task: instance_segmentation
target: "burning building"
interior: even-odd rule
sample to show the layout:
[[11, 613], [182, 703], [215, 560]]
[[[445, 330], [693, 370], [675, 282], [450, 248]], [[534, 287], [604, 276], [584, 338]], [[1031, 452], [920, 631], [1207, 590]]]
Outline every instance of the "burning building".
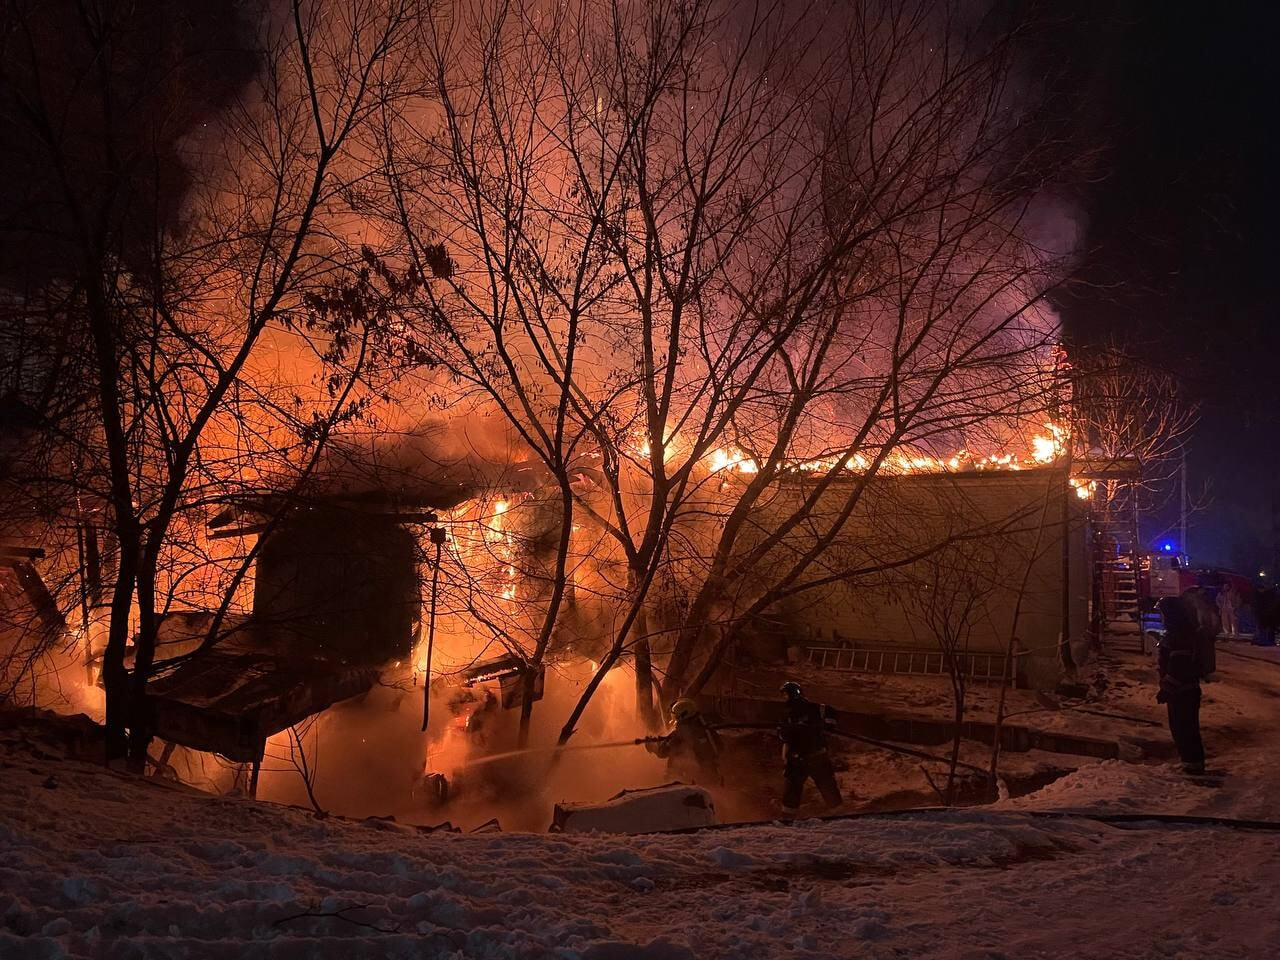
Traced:
[[[228, 511], [213, 521], [214, 536], [259, 534], [251, 611], [213, 626], [211, 611], [168, 618], [161, 668], [150, 686], [154, 732], [163, 739], [246, 762], [260, 761], [267, 739], [338, 701], [365, 693], [382, 677], [411, 669], [415, 685], [499, 683], [501, 708], [521, 707], [520, 677], [532, 669], [540, 699], [547, 663], [595, 663], [617, 627], [621, 560], [586, 517], [574, 524], [565, 569], [565, 601], [544, 654], [535, 657], [533, 645], [554, 579], [553, 545], [562, 518], [543, 485], [526, 476], [505, 493], [455, 490], [410, 509], [384, 498], [336, 498], [284, 511], [266, 501]], [[872, 480], [809, 580], [737, 629], [736, 653], [779, 662], [798, 656], [826, 669], [921, 674], [945, 672], [948, 655], [969, 676], [1043, 687], [1057, 683], [1065, 649], [1084, 640], [1088, 628], [1089, 574], [1080, 490], [1065, 465], [993, 461], [984, 469], [948, 470], [918, 459]], [[664, 641], [684, 614], [664, 581], [646, 599], [653, 654], [660, 669], [672, 646]], [[813, 473], [795, 468], [777, 482], [756, 523], [767, 530], [769, 514], [808, 494]], [[755, 475], [745, 458], [721, 456], [708, 465], [710, 497], [733, 498], [727, 487]], [[823, 526], [860, 477], [850, 470], [812, 512], [814, 525]], [[779, 550], [796, 550], [810, 532], [802, 530]], [[428, 528], [443, 531], [431, 550]], [[510, 735], [493, 742], [515, 745]]]
[[[930, 17], [899, 38], [899, 22], [766, 11], [761, 29], [727, 31], [717, 5], [635, 6], [545, 18], [535, 5], [498, 18], [463, 9], [418, 21], [398, 4], [366, 21], [322, 17], [262, 59], [271, 91], [201, 125], [200, 150], [189, 150], [191, 194], [173, 259], [119, 280], [126, 250], [80, 250], [73, 288], [111, 291], [120, 308], [74, 302], [48, 317], [48, 331], [93, 362], [71, 378], [83, 422], [71, 438], [93, 455], [57, 467], [57, 478], [87, 476], [120, 543], [111, 610], [110, 675], [112, 725], [255, 763], [271, 738], [328, 705], [395, 684], [422, 689], [497, 657], [522, 670], [522, 736], [539, 675], [551, 701], [557, 666], [589, 675], [558, 737], [573, 735], [584, 704], [618, 664], [633, 665], [637, 706], [695, 685], [727, 645], [777, 659], [800, 638], [857, 653], [942, 640], [974, 663], [1002, 643], [1027, 647], [1012, 675], [1039, 684], [1079, 628], [1062, 429], [1041, 421], [1067, 417], [1047, 293], [1060, 281], [1071, 243], [1048, 243], [1036, 209], [1056, 159], [1032, 149], [1006, 99], [1005, 51], [975, 38], [960, 61], [941, 57]], [[329, 447], [374, 424], [373, 446], [419, 427], [438, 410], [447, 430], [490, 417], [518, 440], [499, 470], [423, 498], [398, 497], [381, 464], [368, 462], [374, 497], [295, 494], [329, 479]], [[307, 49], [350, 50], [366, 60], [316, 72]], [[1012, 421], [1037, 431], [1025, 456], [1001, 445]], [[530, 65], [579, 65], [551, 83], [525, 84]], [[886, 112], [865, 101], [866, 90], [901, 90], [900, 107]], [[242, 499], [209, 537], [207, 504]], [[129, 632], [139, 638], [134, 676], [121, 664]], [[124, 192], [112, 183], [101, 209], [114, 213]], [[1029, 145], [1006, 163], [992, 145]], [[128, 752], [141, 765], [147, 737], [136, 736]], [[947, 623], [964, 609], [963, 638]]]
[[[211, 523], [213, 537], [259, 535], [251, 608], [248, 614], [209, 610], [170, 613], [161, 623], [159, 644], [163, 657], [147, 689], [148, 726], [161, 740], [259, 765], [269, 738], [339, 701], [368, 692], [389, 664], [410, 659], [421, 623], [417, 542], [409, 527], [435, 521], [434, 512], [402, 508], [374, 499], [325, 498], [287, 511], [268, 497], [224, 511]], [[438, 504], [453, 506], [443, 494]]]
[[878, 478], [835, 549], [843, 567], [867, 572], [794, 594], [770, 616], [762, 638], [777, 659], [790, 654], [825, 670], [873, 673], [946, 674], [953, 665], [969, 678], [1046, 688], [1059, 682], [1064, 661], [1069, 665], [1088, 639], [1090, 568], [1085, 521], [1087, 510], [1065, 466], [1043, 466], [1033, 469], [952, 473], [919, 473]]

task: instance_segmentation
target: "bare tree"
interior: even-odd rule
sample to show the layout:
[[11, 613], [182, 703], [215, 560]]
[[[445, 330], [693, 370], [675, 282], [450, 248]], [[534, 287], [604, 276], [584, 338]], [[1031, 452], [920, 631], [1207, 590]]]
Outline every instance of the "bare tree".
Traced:
[[[1054, 493], [1053, 486], [1049, 485], [1046, 489], [1038, 520], [1035, 525], [1035, 540], [1027, 554], [1018, 582], [1018, 587], [1012, 607], [1007, 635], [1005, 639], [1004, 662], [993, 727], [989, 773], [990, 795], [998, 796], [998, 779], [1004, 727], [1008, 714], [1008, 689], [1016, 682], [1017, 668], [1016, 658], [1023, 613], [1034, 568], [1052, 539], [1046, 540], [1046, 534], [1049, 530], [1048, 521]], [[1060, 535], [1068, 538], [1071, 534], [1070, 513], [1064, 509]], [[1071, 638], [1064, 629], [1060, 645], [1061, 649], [1069, 654]], [[1063, 591], [1071, 588], [1068, 581], [1062, 584]], [[1063, 663], [1068, 667], [1074, 663]]]
[[307, 735], [313, 732], [318, 718], [312, 717], [301, 725], [290, 727], [288, 731], [289, 737], [287, 761], [298, 773], [304, 785], [308, 799], [316, 815], [322, 818], [328, 813], [320, 806], [315, 791], [315, 782], [318, 771], [319, 731], [314, 731], [310, 757], [306, 743]]
[[947, 778], [943, 799], [947, 806], [954, 804], [956, 797], [956, 776], [964, 729], [967, 685], [971, 671], [971, 643], [975, 627], [989, 619], [988, 601], [997, 586], [1000, 570], [998, 562], [990, 553], [998, 548], [994, 539], [956, 543], [934, 553], [915, 567], [917, 578], [908, 581], [903, 596], [912, 618], [923, 627], [941, 652], [952, 692], [952, 740]]
[[1107, 620], [1136, 615], [1137, 593], [1136, 572], [1141, 562], [1139, 519], [1164, 507], [1175, 493], [1181, 495], [1183, 524], [1190, 509], [1205, 496], [1194, 496], [1186, 489], [1185, 446], [1199, 415], [1175, 376], [1152, 365], [1135, 346], [1115, 337], [1095, 347], [1076, 351], [1069, 374], [1073, 394], [1072, 411], [1074, 456], [1085, 468], [1081, 491], [1089, 494], [1096, 553], [1109, 561], [1098, 566], [1093, 581], [1093, 637], [1101, 640]]
[[[72, 311], [90, 363], [93, 430], [82, 439], [84, 476], [98, 480], [117, 554], [103, 667], [110, 756], [120, 755], [128, 726], [130, 763], [140, 770], [149, 738], [143, 695], [154, 664], [161, 603], [176, 583], [191, 580], [193, 563], [173, 563], [187, 530], [199, 525], [187, 512], [278, 467], [281, 445], [307, 460], [333, 416], [321, 412], [319, 433], [287, 440], [297, 419], [288, 385], [307, 365], [300, 322], [308, 310], [304, 294], [353, 264], [341, 215], [348, 195], [369, 173], [364, 128], [372, 113], [393, 99], [400, 75], [397, 65], [414, 5], [401, 1], [356, 3], [339, 10], [299, 0], [250, 27], [248, 86], [231, 89], [207, 114], [191, 116], [182, 82], [191, 76], [183, 55], [192, 25], [153, 5], [83, 4], [69, 12], [26, 3], [15, 5], [4, 91], [11, 121], [51, 175], [43, 196], [56, 217]], [[132, 616], [138, 622], [131, 667], [127, 662]], [[67, 119], [82, 125], [68, 135]], [[65, 43], [45, 43], [52, 32]]]
[[[1069, 373], [1072, 396], [1073, 445], [1078, 457], [1108, 463], [1131, 463], [1135, 466], [1138, 488], [1143, 492], [1144, 508], [1156, 506], [1167, 493], [1186, 443], [1198, 419], [1198, 407], [1186, 397], [1184, 387], [1173, 374], [1150, 363], [1135, 346], [1115, 337], [1099, 345], [1075, 351]], [[1102, 498], [1109, 500], [1116, 490], [1103, 482]]]
[[[967, 21], [948, 5], [867, 2], [833, 15], [805, 5], [759, 4], [731, 11], [711, 2], [557, 6], [495, 1], [431, 21], [424, 43], [430, 101], [386, 118], [388, 192], [381, 213], [404, 237], [393, 258], [421, 274], [432, 258], [449, 258], [448, 282], [405, 304], [407, 322], [458, 380], [495, 406], [557, 482], [563, 518], [552, 591], [530, 657], [541, 657], [560, 620], [574, 525], [605, 535], [587, 567], [602, 593], [612, 592], [618, 615], [598, 670], [560, 733], [566, 740], [606, 672], [627, 655], [645, 672], [652, 640], [662, 639], [666, 699], [704, 683], [741, 627], [789, 596], [867, 571], [831, 568], [826, 558], [877, 472], [966, 466], [1025, 442], [1028, 417], [1039, 430], [1052, 398], [1051, 328], [1038, 305], [1062, 266], [1034, 242], [1027, 216], [1055, 154], [1007, 87], [1016, 25]], [[686, 588], [674, 604], [653, 591], [664, 582]]]

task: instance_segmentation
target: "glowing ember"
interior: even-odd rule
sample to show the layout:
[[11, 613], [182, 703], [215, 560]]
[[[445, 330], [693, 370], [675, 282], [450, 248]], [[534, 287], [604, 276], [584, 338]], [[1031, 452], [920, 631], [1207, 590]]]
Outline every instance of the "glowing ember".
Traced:
[[724, 449], [718, 449], [712, 452], [710, 459], [710, 469], [712, 473], [731, 468], [741, 473], [754, 474], [760, 470], [757, 463], [741, 450], [735, 447]]
[[[651, 445], [647, 440], [631, 445], [632, 451], [637, 455], [639, 459], [647, 460], [651, 457], [652, 449]], [[663, 459], [664, 463], [670, 463], [675, 455], [676, 451], [676, 443], [675, 436], [666, 440], [663, 450]]]
[[1097, 485], [1096, 481], [1090, 480], [1084, 480], [1074, 477], [1070, 477], [1069, 482], [1074, 489], [1078, 498], [1085, 500], [1090, 499], [1096, 490]]

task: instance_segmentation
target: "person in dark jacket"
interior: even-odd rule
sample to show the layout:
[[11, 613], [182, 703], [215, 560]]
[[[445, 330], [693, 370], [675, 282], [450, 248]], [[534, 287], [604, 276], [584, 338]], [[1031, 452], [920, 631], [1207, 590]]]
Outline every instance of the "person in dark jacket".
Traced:
[[1201, 664], [1197, 651], [1198, 621], [1187, 603], [1178, 597], [1161, 598], [1158, 606], [1164, 622], [1165, 632], [1158, 649], [1158, 666], [1160, 685], [1156, 701], [1167, 705], [1169, 728], [1185, 772], [1195, 774], [1204, 773], [1204, 751], [1199, 724]]
[[826, 746], [827, 723], [822, 706], [805, 699], [798, 684], [789, 681], [780, 688], [786, 699], [786, 713], [778, 732], [785, 746], [784, 761], [784, 788], [782, 802], [785, 807], [794, 808], [800, 805], [806, 781], [812, 778], [828, 807], [835, 807], [843, 801]]
[[1255, 644], [1271, 646], [1276, 643], [1276, 634], [1280, 626], [1280, 595], [1274, 587], [1266, 587], [1256, 591], [1254, 599]]
[[653, 753], [668, 760], [668, 774], [680, 781], [705, 786], [718, 786], [723, 782], [719, 767], [720, 737], [705, 721], [693, 699], [679, 699], [672, 705], [670, 713], [675, 726], [667, 735], [649, 740], [645, 746]]

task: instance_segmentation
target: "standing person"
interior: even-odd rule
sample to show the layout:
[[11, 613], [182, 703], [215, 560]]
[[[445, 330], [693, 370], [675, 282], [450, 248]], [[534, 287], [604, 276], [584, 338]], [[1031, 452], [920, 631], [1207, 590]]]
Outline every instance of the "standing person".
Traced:
[[835, 807], [843, 801], [826, 746], [826, 722], [823, 706], [805, 699], [798, 684], [788, 681], [780, 690], [786, 698], [786, 714], [778, 732], [785, 746], [783, 806], [792, 809], [799, 806], [807, 779], [812, 778], [828, 807]]
[[1197, 651], [1199, 625], [1188, 605], [1181, 597], [1164, 597], [1158, 605], [1164, 622], [1165, 633], [1159, 645], [1158, 666], [1160, 685], [1156, 701], [1167, 705], [1169, 728], [1185, 772], [1191, 774], [1204, 774], [1204, 750], [1200, 730], [1199, 715], [1201, 700], [1201, 661]]
[[683, 697], [673, 703], [670, 712], [675, 727], [666, 736], [646, 740], [646, 748], [651, 752], [668, 760], [668, 774], [680, 781], [705, 786], [717, 786], [723, 783], [719, 768], [720, 738], [706, 723], [694, 701]]
[[1254, 617], [1256, 625], [1255, 644], [1259, 645], [1272, 646], [1276, 643], [1276, 632], [1280, 624], [1280, 597], [1274, 587], [1265, 587], [1256, 591], [1254, 599]]
[[1235, 637], [1238, 633], [1238, 614], [1240, 597], [1234, 583], [1228, 580], [1218, 593], [1217, 604], [1221, 620], [1223, 633], [1229, 637]]

